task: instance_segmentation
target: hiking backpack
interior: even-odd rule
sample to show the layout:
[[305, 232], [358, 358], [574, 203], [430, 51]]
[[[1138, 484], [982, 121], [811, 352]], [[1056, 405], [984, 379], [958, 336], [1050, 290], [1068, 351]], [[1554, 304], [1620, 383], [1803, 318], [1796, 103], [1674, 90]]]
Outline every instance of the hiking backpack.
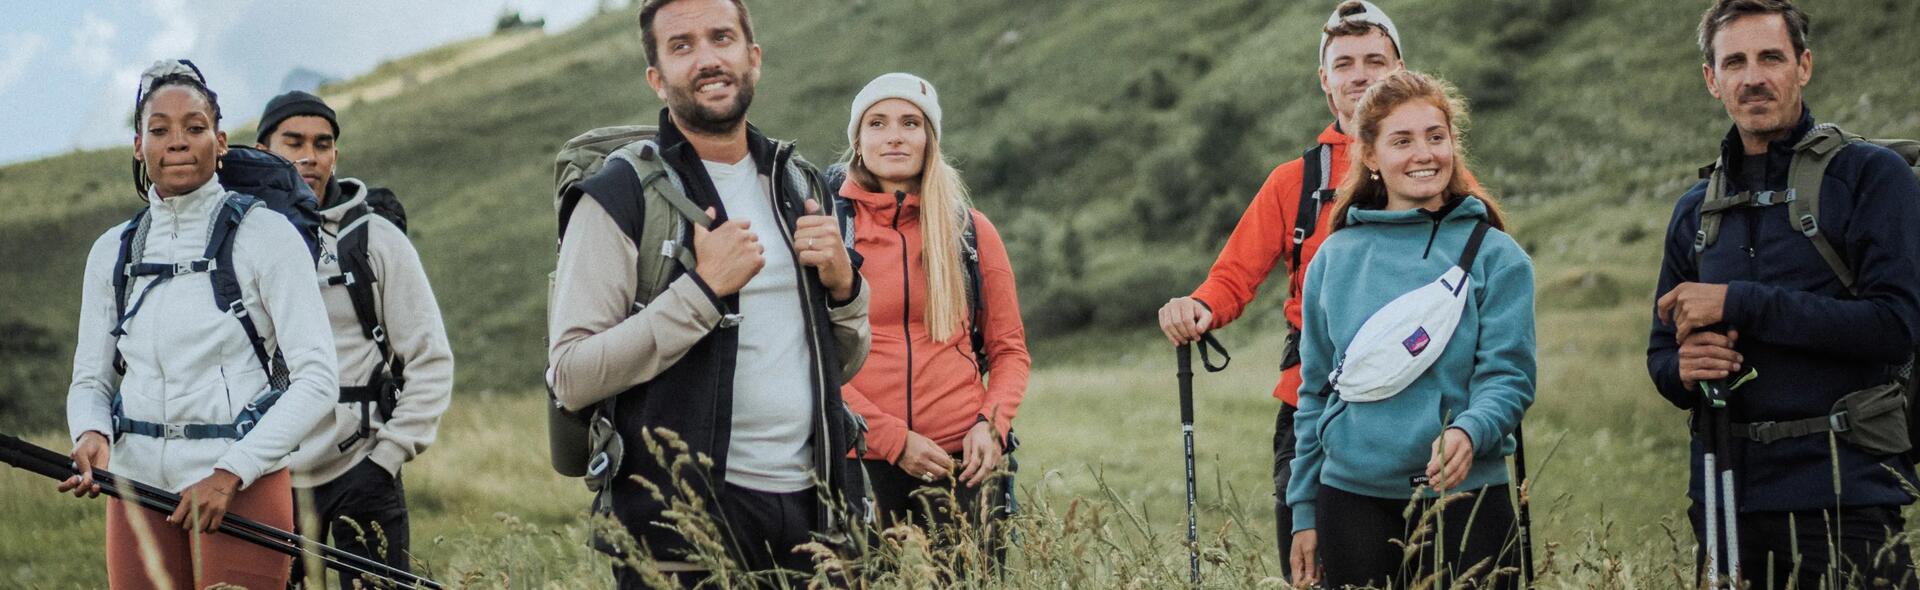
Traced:
[[[1847, 146], [1858, 143], [1870, 143], [1893, 151], [1907, 163], [1915, 176], [1920, 178], [1920, 141], [1900, 139], [1866, 139], [1828, 123], [1816, 125], [1795, 147], [1788, 174], [1788, 188], [1785, 192], [1764, 191], [1727, 194], [1724, 175], [1725, 162], [1717, 161], [1700, 170], [1701, 177], [1709, 181], [1699, 211], [1699, 228], [1695, 236], [1693, 250], [1697, 268], [1706, 248], [1716, 243], [1723, 214], [1729, 209], [1746, 206], [1761, 207], [1784, 204], [1788, 207], [1790, 223], [1804, 235], [1851, 295], [1859, 296], [1856, 276], [1819, 226], [1819, 201], [1822, 179], [1831, 160]], [[1920, 450], [1913, 447], [1920, 438], [1920, 387], [1914, 376], [1914, 356], [1897, 370], [1893, 378], [1900, 388], [1904, 411], [1907, 450], [1899, 453], [1911, 462], [1920, 463]], [[1785, 437], [1833, 430], [1833, 415], [1776, 423]]]
[[[1296, 280], [1305, 269], [1303, 262], [1304, 242], [1317, 232], [1318, 219], [1323, 212], [1323, 208], [1332, 202], [1335, 191], [1331, 168], [1332, 146], [1325, 144], [1319, 144], [1302, 153], [1302, 180], [1294, 226], [1289, 238], [1292, 245], [1289, 266], [1289, 281]], [[1282, 372], [1300, 364], [1299, 338], [1301, 332], [1289, 323], [1288, 332], [1281, 365]]]
[[[586, 194], [580, 185], [600, 172], [609, 160], [620, 159], [632, 166], [640, 179], [639, 224], [622, 227], [639, 250], [636, 299], [630, 312], [637, 312], [666, 289], [675, 266], [688, 269], [696, 268], [692, 247], [693, 223], [710, 226], [714, 220], [688, 198], [683, 180], [665, 162], [655, 139], [659, 128], [650, 124], [597, 128], [566, 141], [556, 156], [554, 205], [559, 218], [556, 245], [563, 243], [572, 212]], [[620, 449], [611, 419], [617, 394], [583, 412], [566, 411], [552, 394], [552, 368], [546, 377], [550, 395], [549, 414], [550, 461], [558, 473], [571, 477], [586, 477], [591, 490], [600, 492], [620, 466]], [[549, 274], [549, 309], [555, 276]]]
[[386, 219], [404, 234], [408, 231], [405, 208], [390, 189], [372, 187], [354, 180], [366, 194], [362, 203], [342, 216], [336, 250], [340, 274], [320, 279], [322, 288], [338, 286], [345, 287], [363, 336], [374, 343], [382, 360], [364, 385], [341, 385], [338, 403], [360, 405], [361, 423], [355, 434], [336, 446], [343, 453], [371, 433], [371, 419], [376, 411], [382, 420], [390, 420], [397, 405], [397, 394], [405, 385], [405, 361], [394, 354], [381, 316], [377, 308], [374, 284], [380, 280], [373, 269], [369, 252], [370, 230], [366, 228], [373, 215]]
[[[213, 305], [238, 320], [269, 380], [269, 389], [250, 402], [232, 424], [167, 425], [128, 419], [123, 414], [117, 389], [111, 403], [116, 440], [124, 432], [163, 438], [242, 438], [287, 389], [290, 379], [285, 361], [278, 350], [269, 352], [243, 302], [243, 291], [233, 263], [234, 240], [244, 218], [260, 206], [286, 217], [303, 239], [317, 263], [319, 217], [316, 198], [291, 162], [267, 151], [233, 145], [219, 160], [218, 179], [224, 188], [234, 193], [216, 208], [205, 253], [199, 259], [169, 263], [149, 263], [142, 261], [151, 220], [146, 207], [137, 211], [122, 229], [112, 282], [118, 320], [111, 334], [117, 339], [153, 289], [168, 280], [194, 274], [207, 274], [213, 286]], [[136, 296], [129, 297], [134, 281], [147, 275], [155, 278]], [[124, 376], [126, 365], [116, 350], [114, 368]]]

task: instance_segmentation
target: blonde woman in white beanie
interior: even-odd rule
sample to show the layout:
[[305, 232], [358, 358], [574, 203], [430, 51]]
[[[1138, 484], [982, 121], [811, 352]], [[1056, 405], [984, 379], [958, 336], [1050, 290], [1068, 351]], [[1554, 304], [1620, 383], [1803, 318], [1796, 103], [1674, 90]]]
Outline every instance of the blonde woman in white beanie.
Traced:
[[[871, 287], [870, 316], [874, 343], [865, 366], [842, 391], [843, 398], [870, 423], [866, 449], [854, 455], [866, 462], [883, 525], [909, 521], [923, 526], [942, 525], [963, 513], [982, 526], [1005, 514], [1006, 490], [1002, 484], [1012, 443], [1009, 431], [1026, 389], [1030, 364], [1011, 265], [997, 230], [984, 214], [972, 209], [965, 184], [941, 151], [943, 113], [933, 84], [911, 74], [891, 73], [872, 80], [852, 103], [844, 164], [845, 182], [830, 172], [830, 182], [851, 218], [841, 224]], [[943, 493], [914, 496], [927, 487]], [[949, 493], [958, 506], [944, 506]]]

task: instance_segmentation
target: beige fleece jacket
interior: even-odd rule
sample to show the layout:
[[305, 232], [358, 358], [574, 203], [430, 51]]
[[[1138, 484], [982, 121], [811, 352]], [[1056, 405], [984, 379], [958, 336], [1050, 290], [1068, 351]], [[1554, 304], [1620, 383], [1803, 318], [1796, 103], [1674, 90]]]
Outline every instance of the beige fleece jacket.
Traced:
[[[352, 227], [341, 227], [344, 216], [364, 202], [368, 190], [364, 182], [342, 178], [340, 200], [322, 209], [321, 252], [317, 275], [323, 280], [341, 274], [338, 250], [339, 239], [353, 231], [368, 231], [368, 254], [374, 273], [375, 306], [384, 324], [394, 356], [405, 364], [405, 386], [398, 394], [392, 418], [384, 421], [376, 410], [369, 412], [372, 434], [358, 439], [343, 452], [338, 446], [355, 437], [361, 427], [361, 403], [337, 404], [293, 455], [293, 484], [297, 487], [313, 487], [330, 482], [368, 457], [396, 477], [403, 463], [412, 460], [434, 442], [441, 416], [449, 406], [454, 380], [454, 360], [438, 304], [418, 254], [408, 237], [395, 225], [376, 214], [365, 215]], [[378, 346], [364, 335], [346, 286], [321, 286], [321, 292], [329, 317], [339, 365], [339, 382], [343, 387], [365, 385], [382, 362]]]

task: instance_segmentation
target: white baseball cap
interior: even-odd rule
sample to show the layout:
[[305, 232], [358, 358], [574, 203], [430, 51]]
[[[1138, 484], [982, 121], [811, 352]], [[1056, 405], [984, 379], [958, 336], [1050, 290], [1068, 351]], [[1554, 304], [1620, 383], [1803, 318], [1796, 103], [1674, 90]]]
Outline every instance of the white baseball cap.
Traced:
[[1385, 30], [1397, 53], [1404, 59], [1405, 52], [1396, 28], [1391, 19], [1375, 5], [1365, 0], [1350, 0], [1340, 4], [1329, 17], [1325, 24], [1320, 39], [1319, 59], [1324, 64], [1326, 47], [1331, 39], [1326, 30], [1335, 28], [1344, 23], [1357, 23], [1377, 25]]

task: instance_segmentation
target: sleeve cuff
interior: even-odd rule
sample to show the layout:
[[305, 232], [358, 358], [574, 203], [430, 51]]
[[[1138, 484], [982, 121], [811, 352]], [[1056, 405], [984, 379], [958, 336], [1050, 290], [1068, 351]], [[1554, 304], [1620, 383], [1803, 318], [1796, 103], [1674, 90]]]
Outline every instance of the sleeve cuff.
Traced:
[[1292, 513], [1293, 530], [1290, 532], [1295, 533], [1316, 528], [1315, 515], [1316, 502], [1310, 500], [1291, 504], [1289, 508]]
[[1722, 312], [1722, 321], [1730, 327], [1739, 328], [1744, 326], [1749, 320], [1749, 311], [1746, 302], [1751, 301], [1755, 296], [1753, 283], [1745, 281], [1732, 281], [1728, 285]]
[[705, 295], [712, 307], [716, 310], [723, 304], [720, 297], [716, 295], [702, 277], [692, 270], [689, 270], [683, 275], [699, 288], [700, 292]]
[[866, 459], [884, 461], [891, 464], [897, 460], [904, 448], [907, 430], [902, 425], [871, 431], [869, 432], [870, 440], [869, 454]]
[[863, 299], [865, 286], [863, 277], [857, 272], [854, 274], [852, 290], [853, 294], [852, 298], [843, 301], [833, 299], [829, 294], [829, 310], [835, 310], [844, 308]]
[[215, 469], [228, 471], [238, 477], [240, 481], [239, 490], [246, 490], [261, 474], [261, 468], [243, 468], [234, 461], [233, 453], [229, 452], [227, 456], [223, 457], [213, 465]]
[[405, 450], [398, 444], [383, 440], [376, 445], [368, 457], [374, 462], [384, 469], [391, 476], [398, 477], [401, 466], [409, 459]]
[[1470, 413], [1464, 413], [1455, 419], [1450, 428], [1458, 428], [1469, 436], [1475, 457], [1483, 457], [1488, 456], [1502, 447], [1505, 433], [1497, 431], [1493, 425], [1480, 416]]
[[868, 285], [862, 280], [856, 279], [855, 295], [851, 300], [844, 302], [829, 302], [829, 316], [836, 322], [860, 315], [864, 315], [867, 310], [869, 295]]
[[683, 275], [683, 280], [676, 280], [668, 290], [678, 290], [692, 310], [693, 314], [700, 324], [710, 330], [719, 324], [723, 316], [722, 308], [723, 302], [711, 290], [701, 277], [690, 270]]
[[86, 433], [93, 432], [97, 432], [107, 439], [111, 443], [113, 440], [113, 429], [108, 421], [95, 422], [90, 421], [86, 423], [75, 425], [71, 430], [71, 442], [77, 445], [79, 441]]

